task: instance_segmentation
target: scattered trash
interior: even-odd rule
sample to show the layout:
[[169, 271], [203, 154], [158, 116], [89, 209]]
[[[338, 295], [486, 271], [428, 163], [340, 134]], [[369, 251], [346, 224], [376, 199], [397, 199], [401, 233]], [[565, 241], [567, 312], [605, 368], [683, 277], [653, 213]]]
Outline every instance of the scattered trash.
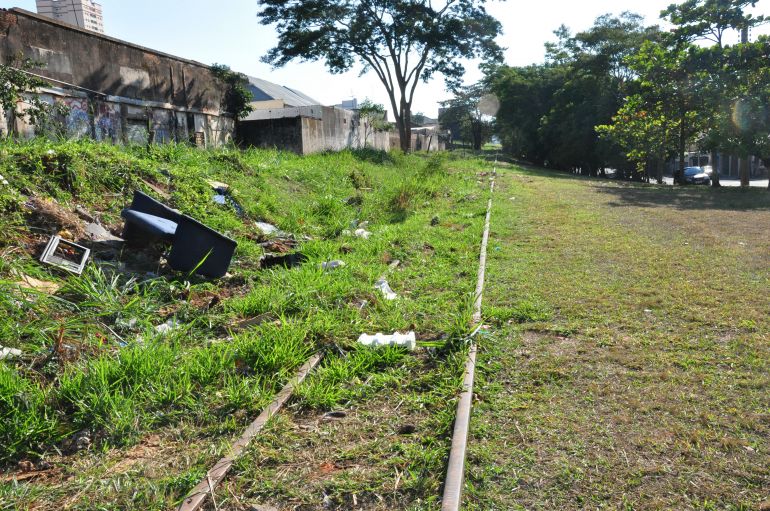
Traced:
[[91, 240], [99, 242], [112, 241], [123, 242], [123, 239], [113, 235], [108, 230], [98, 223], [93, 222], [85, 225], [85, 233]]
[[182, 272], [193, 272], [209, 277], [218, 278], [226, 274], [237, 245], [235, 241], [217, 232], [196, 220], [165, 205], [140, 191], [135, 189], [131, 206], [120, 212], [126, 223], [123, 233], [124, 240], [137, 244], [146, 244], [153, 238], [164, 240], [172, 244], [167, 263], [175, 270]]
[[368, 231], [363, 228], [359, 228], [355, 230], [353, 234], [357, 237], [365, 239], [368, 239], [371, 235], [372, 233]]
[[0, 174], [0, 183], [6, 186], [10, 186], [10, 184], [5, 178], [5, 177]]
[[255, 222], [255, 226], [260, 230], [262, 234], [267, 236], [274, 235], [279, 235], [283, 233], [275, 226], [271, 224], [263, 222]]
[[742, 246], [746, 246], [747, 244], [745, 242], [741, 241], [737, 243], [739, 244], [737, 245]]
[[180, 324], [175, 318], [171, 318], [165, 322], [155, 327], [155, 331], [161, 335], [165, 335], [172, 331], [180, 326]]
[[65, 240], [59, 236], [53, 236], [49, 241], [40, 259], [43, 263], [69, 271], [78, 275], [82, 273], [90, 253], [89, 249], [69, 241]]
[[24, 274], [19, 274], [18, 276], [21, 280], [16, 283], [23, 288], [30, 289], [51, 295], [55, 294], [61, 287], [59, 284], [53, 282], [40, 280], [34, 278]]
[[649, 309], [644, 309], [644, 313], [651, 314], [653, 311]]
[[440, 220], [438, 216], [434, 216], [431, 220], [430, 225], [433, 226], [438, 226], [440, 222]]
[[225, 193], [229, 191], [229, 187], [230, 188], [228, 184], [213, 180], [206, 180], [207, 183], [216, 191], [221, 193]]
[[25, 203], [25, 207], [29, 209], [33, 212], [34, 222], [36, 226], [45, 228], [52, 233], [65, 229], [72, 233], [72, 237], [76, 239], [83, 235], [82, 223], [78, 216], [64, 208], [56, 202], [38, 197], [32, 197]]
[[380, 290], [386, 300], [394, 300], [398, 297], [396, 293], [392, 290], [389, 284], [385, 278], [379, 278], [374, 287], [379, 290]]
[[330, 261], [321, 263], [321, 266], [323, 270], [331, 270], [336, 269], [342, 267], [343, 267], [347, 264], [344, 261], [340, 260], [332, 260], [334, 261]]
[[123, 318], [118, 318], [115, 323], [115, 326], [122, 330], [130, 330], [135, 328], [137, 324], [137, 318], [132, 318], [128, 320], [122, 319]]
[[234, 199], [230, 193], [230, 187], [228, 184], [211, 180], [205, 180], [214, 190], [215, 192], [213, 199], [215, 203], [222, 205], [230, 205], [240, 217], [243, 215], [244, 211], [241, 205]]
[[410, 332], [403, 334], [396, 332], [392, 334], [384, 334], [379, 332], [373, 335], [365, 334], [361, 334], [359, 337], [358, 342], [363, 345], [375, 347], [386, 346], [403, 346], [410, 350], [414, 350], [416, 347], [416, 339], [414, 331], [410, 331]]
[[22, 356], [22, 351], [17, 349], [0, 346], [0, 360], [10, 359], [15, 358]]
[[279, 255], [280, 254], [265, 254], [259, 258], [259, 267], [262, 269], [268, 269], [277, 266], [282, 266], [287, 268], [291, 268], [302, 264], [307, 261], [307, 256], [300, 252], [295, 252], [295, 253]]
[[332, 411], [325, 413], [322, 418], [323, 419], [341, 419], [346, 417], [347, 413], [343, 411]]

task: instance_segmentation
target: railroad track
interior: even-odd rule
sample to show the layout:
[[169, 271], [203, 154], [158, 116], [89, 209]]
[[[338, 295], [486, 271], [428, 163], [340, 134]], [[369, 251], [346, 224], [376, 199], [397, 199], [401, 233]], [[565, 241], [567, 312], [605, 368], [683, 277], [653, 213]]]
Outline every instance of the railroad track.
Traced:
[[[442, 511], [457, 511], [461, 508], [469, 427], [473, 396], [473, 387], [475, 372], [477, 346], [471, 334], [470, 340], [471, 344], [465, 365], [465, 371], [460, 398], [458, 402], [453, 433], [442, 502]], [[490, 182], [490, 197], [488, 201], [485, 223], [480, 252], [474, 307], [471, 326], [475, 333], [481, 326], [482, 315], [481, 311], [485, 279], [487, 251], [491, 218], [492, 200], [495, 186], [497, 159]]]
[[[442, 501], [442, 511], [457, 511], [461, 508], [470, 417], [472, 405], [477, 346], [473, 339], [481, 326], [482, 315], [481, 311], [485, 281], [487, 250], [491, 219], [492, 202], [495, 186], [497, 167], [497, 158], [490, 181], [490, 192], [481, 244], [473, 313], [471, 326], [473, 333], [469, 336], [470, 346], [466, 360], [461, 394], [458, 402]], [[269, 406], [250, 424], [239, 438], [232, 445], [228, 454], [218, 461], [207, 473], [205, 478], [190, 492], [177, 509], [177, 511], [199, 511], [209, 496], [213, 496], [217, 486], [224, 480], [232, 465], [264, 427], [269, 419], [280, 411], [282, 407], [291, 397], [295, 389], [320, 362], [322, 358], [322, 353], [316, 353], [301, 367], [296, 375], [284, 387]]]

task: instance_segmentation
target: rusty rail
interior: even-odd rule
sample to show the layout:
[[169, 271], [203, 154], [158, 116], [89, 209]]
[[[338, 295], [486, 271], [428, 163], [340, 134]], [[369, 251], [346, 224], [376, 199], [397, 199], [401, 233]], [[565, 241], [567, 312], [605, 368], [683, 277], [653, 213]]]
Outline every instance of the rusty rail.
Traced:
[[220, 459], [207, 473], [205, 478], [190, 492], [177, 509], [181, 511], [196, 511], [201, 508], [207, 497], [213, 494], [215, 488], [225, 477], [236, 460], [248, 446], [252, 439], [259, 434], [269, 419], [278, 412], [291, 396], [294, 390], [318, 364], [322, 358], [322, 354], [316, 353], [300, 368], [296, 376], [285, 385], [275, 398], [245, 430], [239, 439], [232, 444], [229, 454]]
[[[460, 398], [458, 402], [442, 502], [441, 511], [459, 511], [461, 504], [464, 481], [465, 461], [473, 394], [473, 387], [477, 350], [476, 344], [472, 340], [465, 366], [465, 371]], [[479, 326], [481, 322], [481, 309], [483, 294], [492, 205], [492, 196], [495, 187], [496, 171], [496, 165], [491, 179], [490, 190], [490, 197], [488, 203], [483, 236], [481, 245], [474, 306], [474, 312], [471, 326]]]

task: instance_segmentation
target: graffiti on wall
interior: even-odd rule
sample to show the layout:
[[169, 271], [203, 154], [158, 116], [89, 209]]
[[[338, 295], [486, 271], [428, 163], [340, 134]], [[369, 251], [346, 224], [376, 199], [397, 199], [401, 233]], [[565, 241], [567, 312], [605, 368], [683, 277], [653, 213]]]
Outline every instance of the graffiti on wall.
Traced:
[[120, 135], [121, 118], [120, 113], [120, 106], [115, 103], [108, 103], [100, 102], [97, 107], [95, 137], [99, 141], [111, 141], [115, 143], [119, 141]]
[[152, 113], [152, 117], [153, 141], [156, 143], [169, 143], [172, 139], [174, 117], [173, 116], [173, 112], [165, 110], [154, 110]]
[[68, 135], [74, 138], [80, 138], [89, 136], [91, 132], [91, 123], [89, 113], [89, 103], [87, 99], [83, 98], [64, 98], [64, 102], [69, 110], [65, 123]]

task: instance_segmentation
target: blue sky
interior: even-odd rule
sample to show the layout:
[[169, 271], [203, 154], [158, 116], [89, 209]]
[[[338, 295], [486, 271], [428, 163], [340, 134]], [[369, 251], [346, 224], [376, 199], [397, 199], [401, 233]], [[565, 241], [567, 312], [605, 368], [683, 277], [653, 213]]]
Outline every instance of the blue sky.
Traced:
[[[335, 104], [352, 97], [362, 100], [367, 97], [390, 108], [384, 88], [372, 73], [361, 78], [356, 71], [340, 75], [330, 75], [320, 63], [294, 63], [275, 71], [258, 60], [276, 41], [274, 29], [259, 24], [256, 15], [258, 2], [250, 0], [102, 0], [105, 30], [108, 35], [175, 55], [209, 64], [220, 63], [239, 71], [297, 89], [325, 104]], [[503, 23], [504, 32], [498, 43], [507, 48], [506, 60], [509, 65], [524, 65], [543, 61], [543, 43], [553, 39], [552, 31], [563, 23], [575, 31], [588, 28], [596, 17], [606, 13], [617, 13], [627, 10], [644, 15], [649, 23], [658, 23], [658, 13], [673, 0], [510, 0], [506, 2], [490, 1], [487, 9]], [[439, 101], [448, 97], [441, 78], [418, 86], [413, 110], [436, 116]], [[1, 0], [0, 7], [18, 7], [32, 11], [36, 10], [34, 0]], [[466, 80], [469, 84], [481, 78], [476, 63], [468, 62]], [[757, 11], [763, 11], [760, 0]]]

